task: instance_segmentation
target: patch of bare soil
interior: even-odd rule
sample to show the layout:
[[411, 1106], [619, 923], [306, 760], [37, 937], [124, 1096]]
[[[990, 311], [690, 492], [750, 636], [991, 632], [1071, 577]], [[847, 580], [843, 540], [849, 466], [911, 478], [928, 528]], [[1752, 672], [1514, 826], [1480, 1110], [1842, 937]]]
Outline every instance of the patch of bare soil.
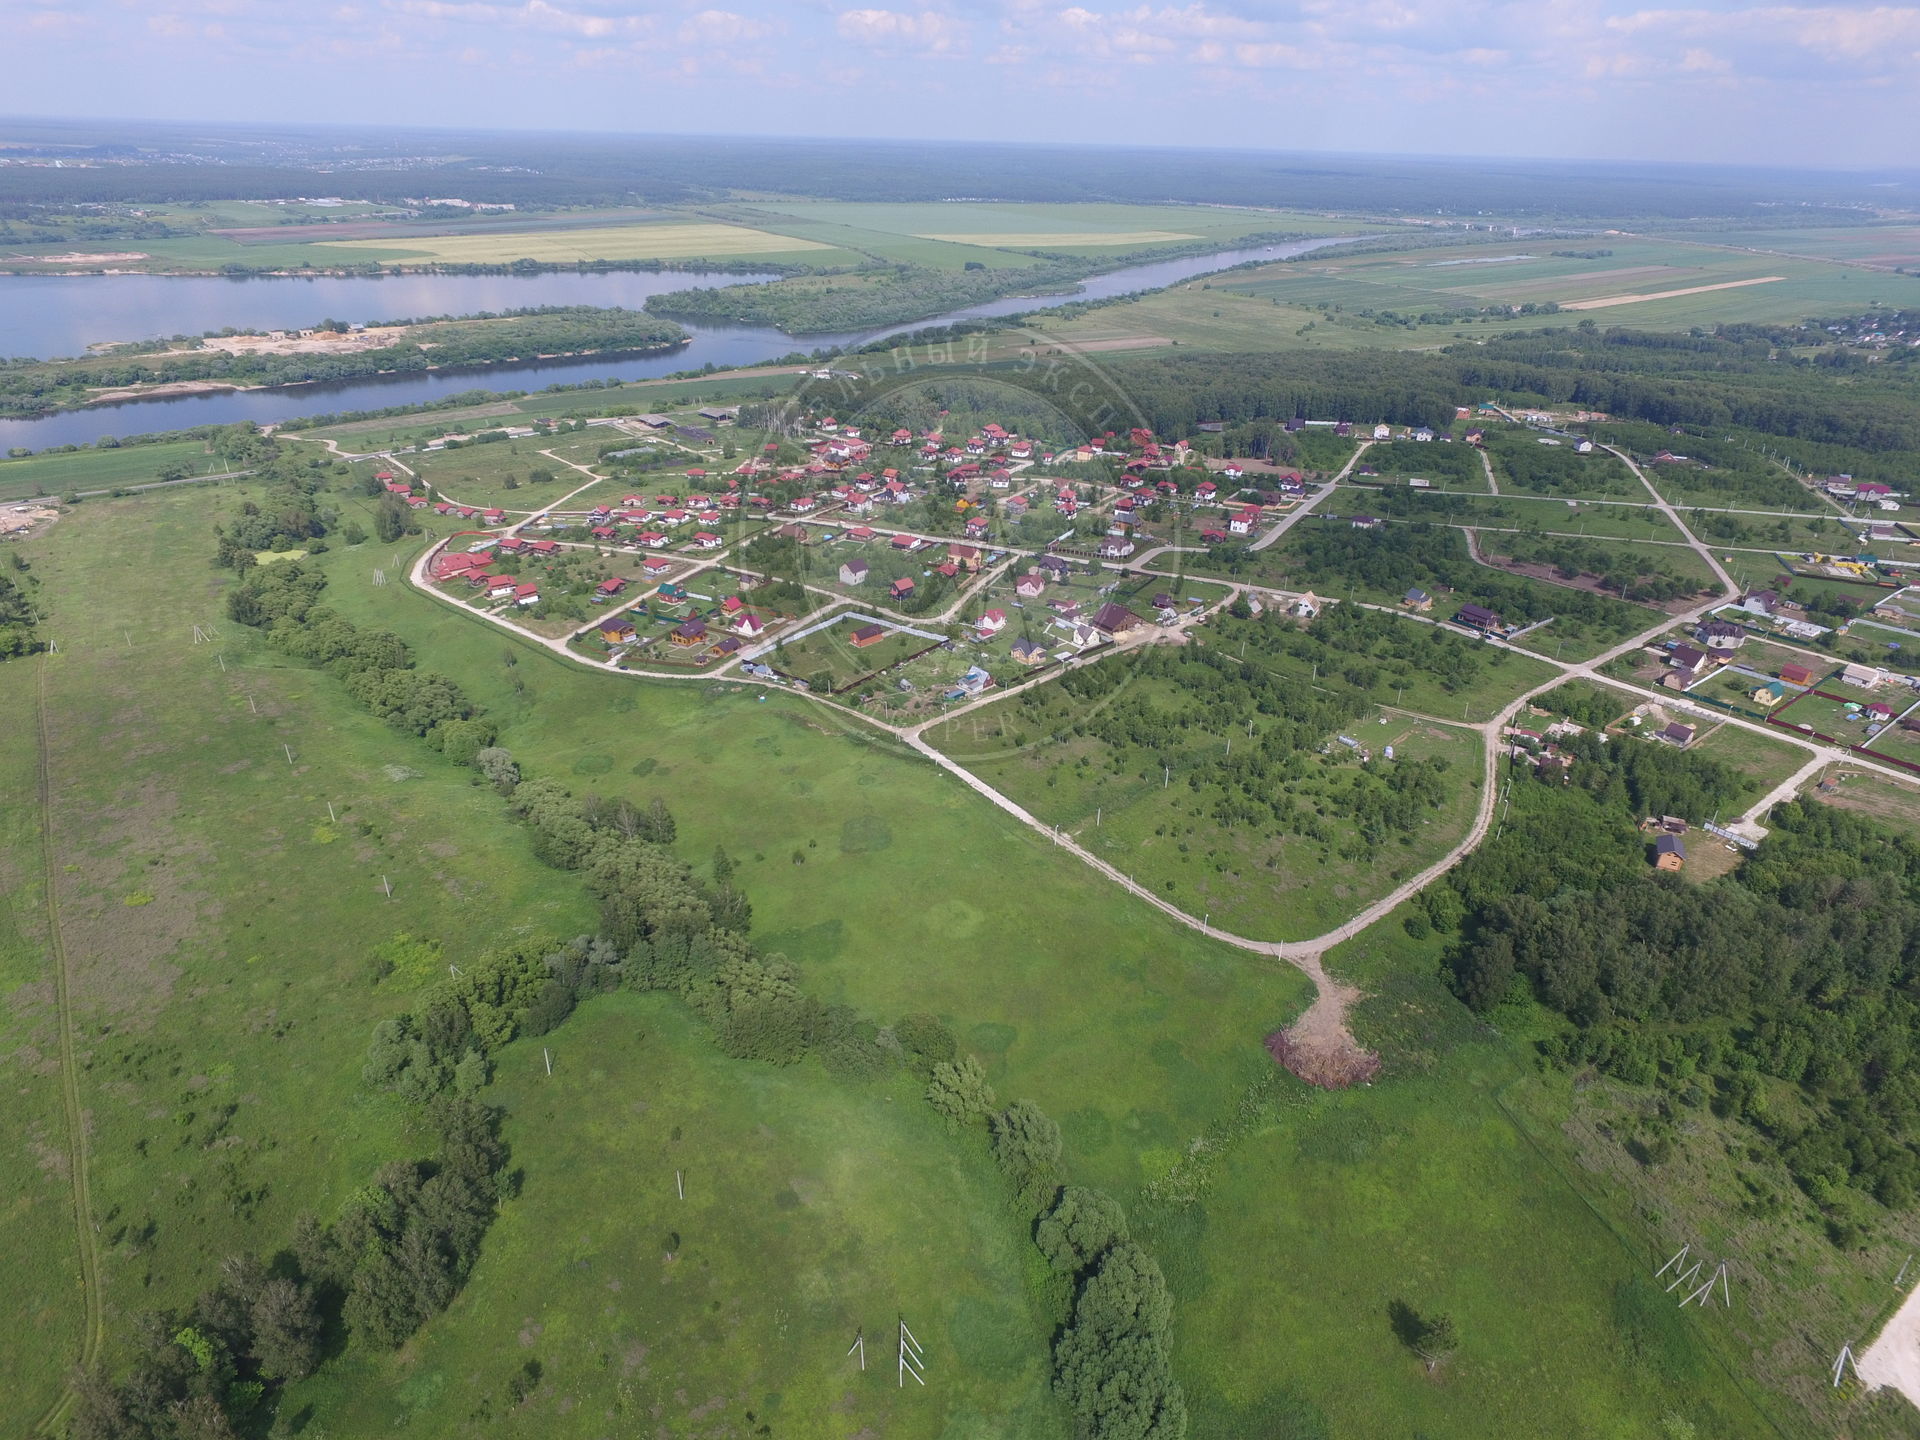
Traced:
[[170, 396], [231, 391], [249, 388], [226, 382], [195, 380], [102, 390], [88, 396], [88, 404], [111, 403], [133, 399], [149, 399]]
[[1320, 993], [1304, 1015], [1293, 1025], [1269, 1034], [1264, 1042], [1269, 1053], [1277, 1063], [1307, 1083], [1326, 1089], [1339, 1089], [1371, 1080], [1383, 1065], [1379, 1054], [1357, 1044], [1346, 1024], [1347, 1009], [1359, 996], [1359, 990], [1327, 977], [1320, 979]]
[[406, 326], [387, 326], [346, 333], [314, 332], [309, 334], [249, 335], [210, 337], [203, 341], [203, 347], [236, 355], [265, 354], [283, 355], [298, 354], [335, 355], [356, 353], [399, 343], [412, 327]]

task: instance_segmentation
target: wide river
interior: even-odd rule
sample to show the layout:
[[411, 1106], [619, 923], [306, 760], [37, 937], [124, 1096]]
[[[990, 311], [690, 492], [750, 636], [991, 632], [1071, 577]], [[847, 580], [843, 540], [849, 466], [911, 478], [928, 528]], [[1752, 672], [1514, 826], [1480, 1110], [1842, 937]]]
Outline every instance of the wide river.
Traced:
[[[707, 272], [554, 272], [529, 275], [341, 277], [0, 276], [0, 355], [44, 357], [79, 353], [90, 343], [156, 338], [232, 327], [251, 330], [302, 328], [327, 318], [353, 323], [553, 305], [641, 306], [652, 296], [672, 290], [750, 283], [770, 276]], [[898, 326], [795, 337], [770, 327], [708, 323], [686, 324], [691, 342], [662, 355], [616, 358], [588, 357], [132, 401], [30, 419], [0, 419], [0, 447], [35, 449], [207, 424], [279, 421], [306, 415], [418, 404], [470, 389], [527, 390], [594, 379], [639, 380], [702, 367], [752, 365], [798, 351], [851, 345], [961, 320], [1014, 314], [1158, 288], [1251, 261], [1283, 259], [1362, 237], [1323, 238], [1150, 263], [1090, 277], [1071, 294], [999, 299]]]

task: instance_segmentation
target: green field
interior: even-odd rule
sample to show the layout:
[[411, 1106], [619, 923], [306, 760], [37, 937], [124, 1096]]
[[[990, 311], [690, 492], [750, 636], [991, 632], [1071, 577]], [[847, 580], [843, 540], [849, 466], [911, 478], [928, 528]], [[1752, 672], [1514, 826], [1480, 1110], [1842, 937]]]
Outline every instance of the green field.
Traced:
[[1242, 236], [1265, 232], [1344, 234], [1344, 228], [1322, 217], [1294, 212], [1112, 204], [762, 202], [750, 207], [732, 207], [727, 214], [777, 231], [868, 252], [891, 261], [954, 268], [969, 260], [996, 266], [1029, 264], [1028, 251], [1075, 255], [1093, 259], [1207, 240], [1226, 246]]
[[[1510, 655], [1441, 702], [1438, 678], [1395, 658], [1395, 650], [1422, 651], [1435, 638], [1411, 622], [1357, 613], [1367, 639], [1343, 629], [1345, 615], [1325, 625], [1350, 643], [1344, 651], [1315, 646], [1284, 619], [1223, 620], [1200, 631], [1180, 651], [1104, 661], [1105, 688], [1090, 695], [1078, 679], [1047, 685], [931, 728], [926, 738], [982, 779], [1186, 912], [1257, 940], [1298, 939], [1319, 935], [1445, 852], [1465, 831], [1477, 804], [1482, 752], [1479, 734], [1401, 711], [1376, 712], [1366, 696], [1386, 702], [1408, 692], [1409, 711], [1443, 703], [1457, 720], [1483, 695], [1509, 696], [1552, 675], [1546, 667]], [[1339, 696], [1341, 709], [1294, 705], [1269, 718], [1269, 703], [1216, 695], [1220, 668], [1201, 649], [1266, 673], [1278, 694]], [[1385, 797], [1432, 760], [1438, 773], [1399, 811]], [[1450, 662], [1472, 665], [1479, 648], [1450, 638], [1442, 642]], [[1308, 654], [1322, 656], [1319, 680], [1310, 672]], [[1280, 726], [1326, 726], [1319, 735]]]
[[226, 468], [202, 441], [186, 440], [55, 453], [0, 461], [0, 502], [16, 501], [42, 495], [58, 497], [73, 493], [154, 483], [165, 466], [178, 463], [194, 474], [222, 473]]
[[[498, 800], [357, 708], [333, 681], [286, 659], [222, 617], [223, 577], [206, 563], [212, 524], [248, 492], [238, 487], [180, 489], [128, 500], [90, 502], [24, 548], [41, 580], [59, 655], [6, 666], [8, 704], [30, 736], [32, 666], [46, 665], [57, 894], [83, 1044], [82, 1102], [90, 1117], [91, 1183], [109, 1336], [124, 1337], [132, 1312], [191, 1299], [228, 1252], [281, 1245], [301, 1210], [331, 1209], [406, 1144], [400, 1107], [360, 1090], [359, 1069], [371, 1027], [408, 998], [367, 981], [365, 954], [400, 931], [468, 940], [474, 915], [512, 916], [512, 927], [572, 931], [588, 918], [576, 889], [554, 885], [510, 829], [476, 843], [477, 829], [498, 823]], [[10, 1383], [0, 1390], [0, 1429], [22, 1434], [66, 1375], [79, 1291], [70, 1280], [71, 1231], [48, 1225], [50, 1198], [23, 1184], [7, 1222], [43, 1261], [7, 1266], [0, 1292], [7, 1314], [42, 1314], [45, 1324], [6, 1348]], [[56, 1017], [43, 1007], [7, 1033], [6, 1067], [29, 1090], [12, 1108], [5, 1131], [14, 1177], [62, 1174], [54, 1071]], [[6, 814], [32, 832], [37, 809], [19, 789], [32, 744], [10, 747]], [[38, 938], [36, 917], [21, 911], [15, 930]], [[194, 623], [217, 635], [215, 645], [193, 644]], [[49, 1308], [48, 1276], [61, 1280], [59, 1309]], [[29, 870], [16, 894], [34, 897]]]
[[1678, 542], [1682, 538], [1660, 511], [1651, 505], [1568, 501], [1520, 496], [1441, 495], [1397, 486], [1382, 487], [1346, 484], [1315, 506], [1315, 513], [1347, 516], [1363, 513], [1392, 518], [1417, 518], [1487, 530], [1600, 538]]
[[[601, 1437], [612, 1426], [663, 1425], [675, 1433], [752, 1432], [764, 1421], [776, 1434], [1057, 1437], [1062, 1425], [1046, 1386], [1046, 1322], [1023, 1292], [1023, 1235], [1005, 1216], [999, 1177], [978, 1140], [950, 1136], [907, 1077], [866, 1085], [832, 1080], [814, 1064], [786, 1070], [725, 1059], [683, 1007], [660, 996], [617, 994], [592, 1000], [556, 1034], [509, 1048], [489, 1096], [512, 1116], [505, 1134], [527, 1183], [493, 1228], [477, 1275], [444, 1319], [398, 1357], [355, 1356], [291, 1396], [293, 1406], [313, 1404], [331, 1434], [365, 1435], [481, 1421], [487, 1435]], [[925, 1348], [928, 1386], [899, 1387], [890, 1348], [901, 1317]], [[534, 1360], [539, 1386], [517, 1405], [506, 1386]], [[868, 1368], [845, 1353], [864, 1333]]]
[[1733, 724], [1723, 724], [1695, 742], [1691, 748], [1693, 752], [1733, 767], [1749, 778], [1744, 802], [1756, 800], [1797, 772], [1811, 757], [1809, 752], [1795, 745], [1775, 740]]
[[[1392, 1057], [1380, 1084], [1329, 1098], [1276, 1075], [1259, 1039], [1298, 1013], [1308, 989], [1294, 970], [1196, 936], [858, 722], [795, 696], [593, 673], [398, 584], [373, 585], [368, 555], [333, 547], [327, 602], [357, 622], [387, 625], [487, 706], [526, 772], [676, 811], [679, 852], [697, 863], [724, 844], [753, 903], [755, 942], [796, 960], [809, 990], [885, 1021], [915, 1009], [941, 1014], [1005, 1096], [1030, 1096], [1062, 1122], [1070, 1175], [1119, 1195], [1169, 1273], [1195, 1440], [1380, 1433], [1409, 1420], [1431, 1435], [1671, 1437], [1670, 1414], [1718, 1440], [1758, 1433], [1691, 1327], [1635, 1299], [1642, 1255], [1578, 1201], [1551, 1123], [1524, 1138], [1494, 1102], [1523, 1053], [1476, 1026], [1432, 982], [1437, 940], [1407, 950], [1395, 918], [1333, 958], [1390, 1006], [1361, 1030]], [[357, 1081], [368, 1030], [411, 992], [366, 978], [365, 953], [401, 929], [444, 938], [452, 960], [501, 937], [590, 927], [575, 879], [536, 865], [492, 792], [357, 710], [338, 686], [218, 618], [224, 577], [206, 565], [211, 526], [247, 492], [226, 486], [86, 505], [29, 547], [63, 650], [49, 665], [59, 898], [90, 1021], [87, 1074], [110, 1331], [123, 1335], [129, 1309], [181, 1301], [208, 1282], [220, 1254], [283, 1244], [300, 1209], [329, 1213], [384, 1160], [410, 1152], [403, 1108]], [[940, 1132], [907, 1088], [846, 1089], [809, 1062], [786, 1072], [718, 1058], [670, 1002], [622, 994], [593, 1001], [551, 1036], [505, 1051], [494, 1087], [521, 1177], [455, 1306], [393, 1357], [350, 1351], [293, 1396], [309, 1433], [343, 1438], [411, 1428], [584, 1437], [645, 1426], [745, 1433], [1061, 1436], [1042, 1389], [1047, 1320], [1030, 1312], [1020, 1246], [984, 1154]], [[9, 1314], [43, 1314], [46, 1340], [12, 1347], [0, 1426], [21, 1431], [52, 1394], [72, 1352], [59, 1327], [64, 1213], [28, 1180], [6, 1232], [49, 1258], [2, 1281]], [[863, 1386], [843, 1353], [863, 1325], [870, 1345], [903, 1313], [929, 1348], [929, 1389], [903, 1395], [882, 1370]], [[1393, 1300], [1459, 1315], [1461, 1355], [1431, 1378], [1391, 1334]], [[1449, 781], [1479, 776], [1477, 735], [1363, 717], [1352, 729], [1452, 758]], [[1257, 1114], [1192, 1206], [1167, 1201], [1202, 1135]], [[5, 1126], [17, 1172], [35, 1175], [49, 1111], [30, 1098]], [[1462, 782], [1426, 829], [1463, 825], [1473, 792]], [[191, 622], [215, 625], [219, 648], [192, 645]], [[1425, 836], [1386, 848], [1411, 869]], [[10, 797], [29, 780], [18, 763], [0, 770]], [[1305, 876], [1307, 895], [1359, 877]], [[539, 1363], [524, 1401], [506, 1387]]]
[[[1789, 323], [1813, 316], [1857, 312], [1873, 302], [1912, 306], [1920, 290], [1912, 276], [1674, 241], [1607, 236], [1588, 241], [1506, 242], [1348, 255], [1308, 256], [1239, 274], [1189, 282], [1157, 294], [1068, 318], [1035, 317], [1032, 327], [1051, 337], [1096, 349], [1167, 345], [1227, 352], [1432, 347], [1592, 319], [1598, 324], [1674, 331], [1723, 323]], [[1776, 276], [1782, 280], [1578, 311], [1511, 313], [1511, 306], [1556, 304], [1720, 286]], [[1588, 260], [1554, 257], [1551, 250], [1612, 249], [1612, 256]]]

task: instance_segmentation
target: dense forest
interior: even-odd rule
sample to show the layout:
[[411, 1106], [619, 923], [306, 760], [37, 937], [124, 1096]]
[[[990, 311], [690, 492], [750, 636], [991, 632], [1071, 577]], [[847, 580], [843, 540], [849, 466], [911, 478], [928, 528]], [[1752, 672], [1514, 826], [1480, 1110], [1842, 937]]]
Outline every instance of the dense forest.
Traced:
[[1428, 915], [1459, 934], [1450, 963], [1455, 989], [1475, 1009], [1487, 1010], [1524, 996], [1565, 1017], [1568, 1028], [1544, 1044], [1548, 1058], [1656, 1088], [1672, 1108], [1635, 1143], [1643, 1163], [1659, 1164], [1670, 1154], [1689, 1108], [1744, 1120], [1771, 1144], [1825, 1215], [1835, 1244], [1858, 1245], [1876, 1224], [1881, 1207], [1907, 1208], [1920, 1196], [1920, 1009], [1912, 997], [1920, 972], [1920, 843], [1847, 811], [1807, 801], [1775, 809], [1771, 834], [1746, 864], [1720, 880], [1700, 885], [1651, 870], [1637, 817], [1668, 813], [1700, 821], [1737, 803], [1738, 776], [1714, 762], [1635, 739], [1607, 739], [1591, 734], [1561, 743], [1575, 758], [1570, 784], [1519, 781], [1505, 829], [1423, 899]]
[[56, 361], [23, 360], [0, 363], [0, 415], [35, 415], [86, 404], [97, 390], [189, 381], [210, 381], [246, 386], [337, 380], [452, 366], [474, 366], [569, 354], [660, 350], [685, 341], [687, 335], [678, 324], [641, 311], [587, 307], [556, 307], [512, 312], [492, 318], [435, 322], [414, 327], [392, 343], [348, 353], [238, 354], [202, 345], [155, 354], [146, 350]]

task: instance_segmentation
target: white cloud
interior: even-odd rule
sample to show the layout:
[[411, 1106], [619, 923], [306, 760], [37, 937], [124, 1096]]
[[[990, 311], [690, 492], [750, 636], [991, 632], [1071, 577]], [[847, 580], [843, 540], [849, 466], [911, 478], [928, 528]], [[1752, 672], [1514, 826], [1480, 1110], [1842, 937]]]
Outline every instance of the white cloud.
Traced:
[[857, 9], [839, 13], [835, 29], [842, 38], [883, 50], [915, 52], [932, 55], [949, 54], [966, 49], [967, 31], [957, 21], [939, 12], [928, 10], [913, 14], [880, 9]]
[[684, 42], [714, 45], [729, 45], [766, 38], [776, 32], [773, 25], [730, 11], [707, 8], [683, 21], [678, 30], [679, 39]]

